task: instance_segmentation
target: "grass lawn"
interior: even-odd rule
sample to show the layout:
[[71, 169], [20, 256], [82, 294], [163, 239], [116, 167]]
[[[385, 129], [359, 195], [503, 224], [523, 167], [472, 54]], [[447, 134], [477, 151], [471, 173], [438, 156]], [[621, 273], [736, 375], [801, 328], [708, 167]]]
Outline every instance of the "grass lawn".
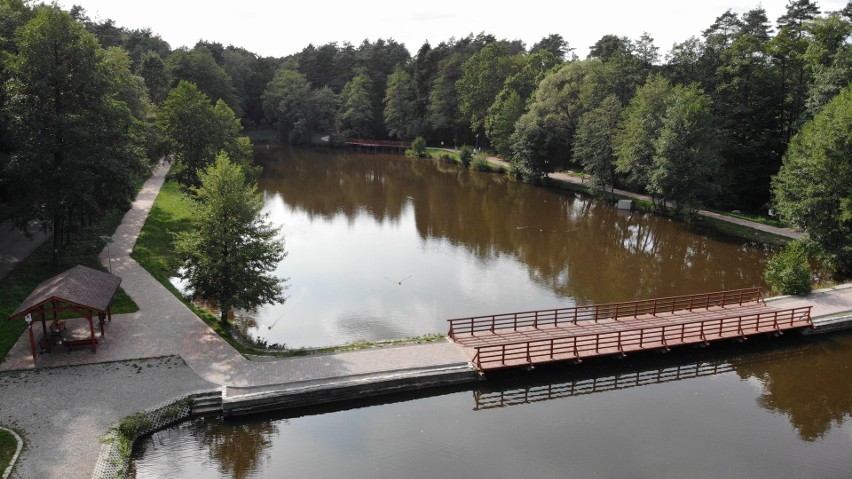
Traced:
[[[112, 212], [90, 227], [80, 228], [72, 233], [72, 243], [68, 248], [59, 267], [54, 266], [52, 260], [52, 244], [50, 238], [30, 256], [20, 263], [4, 278], [0, 282], [0, 362], [4, 359], [11, 348], [25, 330], [25, 322], [21, 319], [9, 321], [9, 317], [34, 288], [43, 281], [76, 265], [80, 264], [99, 270], [105, 271], [96, 257], [104, 245], [99, 235], [112, 235], [124, 213]], [[138, 311], [138, 307], [123, 290], [119, 289], [114, 299], [112, 310], [114, 314], [118, 314]]]
[[0, 473], [6, 470], [17, 448], [17, 442], [12, 434], [4, 430], [0, 430]]

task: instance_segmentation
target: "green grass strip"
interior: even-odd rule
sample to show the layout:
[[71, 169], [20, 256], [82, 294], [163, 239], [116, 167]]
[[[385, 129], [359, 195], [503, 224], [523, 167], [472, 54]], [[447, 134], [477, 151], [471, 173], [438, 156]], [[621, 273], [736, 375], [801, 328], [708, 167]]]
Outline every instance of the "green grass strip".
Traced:
[[17, 449], [17, 442], [14, 436], [6, 430], [0, 429], [0, 476], [8, 468], [13, 457]]

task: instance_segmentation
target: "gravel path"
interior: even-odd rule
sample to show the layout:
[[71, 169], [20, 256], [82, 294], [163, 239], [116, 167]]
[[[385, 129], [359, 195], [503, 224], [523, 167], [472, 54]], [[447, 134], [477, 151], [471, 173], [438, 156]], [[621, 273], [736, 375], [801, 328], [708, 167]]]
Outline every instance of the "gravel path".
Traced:
[[101, 448], [100, 439], [110, 425], [121, 418], [186, 393], [212, 389], [216, 386], [201, 379], [178, 357], [167, 357], [118, 362], [0, 373], [0, 423], [24, 431], [27, 445], [15, 469], [13, 477], [38, 479], [55, 477], [64, 479], [90, 478]]

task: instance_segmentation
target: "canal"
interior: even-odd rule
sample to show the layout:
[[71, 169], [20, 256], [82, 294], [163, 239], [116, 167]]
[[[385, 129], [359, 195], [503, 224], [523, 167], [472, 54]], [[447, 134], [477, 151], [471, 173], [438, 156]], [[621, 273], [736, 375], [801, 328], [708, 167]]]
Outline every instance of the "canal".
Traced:
[[852, 334], [810, 338], [792, 334], [779, 339], [753, 338], [746, 345], [731, 343], [638, 357], [625, 362], [613, 358], [492, 377], [477, 388], [434, 392], [429, 396], [398, 396], [381, 403], [357, 403], [344, 410], [322, 409], [238, 418], [211, 417], [192, 420], [145, 438], [135, 448], [131, 476], [139, 478], [169, 477], [242, 478], [286, 477], [421, 478], [448, 477], [531, 478], [577, 477], [684, 478], [846, 478], [852, 476], [852, 384], [849, 367], [852, 362]]
[[573, 193], [530, 186], [500, 175], [471, 171], [433, 161], [407, 159], [401, 156], [332, 150], [279, 149], [258, 151], [257, 159], [264, 169], [259, 183], [271, 221], [282, 228], [288, 255], [279, 265], [277, 275], [289, 279], [288, 301], [238, 315], [248, 334], [267, 343], [299, 347], [328, 346], [364, 340], [396, 339], [445, 332], [450, 317], [562, 307], [759, 286], [768, 247], [713, 235], [686, 224], [650, 214], [621, 212], [604, 202]]

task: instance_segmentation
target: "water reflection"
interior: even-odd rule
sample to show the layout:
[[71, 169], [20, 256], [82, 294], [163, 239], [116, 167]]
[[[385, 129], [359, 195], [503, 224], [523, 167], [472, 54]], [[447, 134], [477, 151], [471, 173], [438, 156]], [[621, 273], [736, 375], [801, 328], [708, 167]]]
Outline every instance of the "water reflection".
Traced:
[[[192, 441], [183, 444], [192, 446], [178, 451], [172, 450], [162, 456], [168, 463], [168, 477], [192, 477], [199, 468], [213, 469], [218, 476], [239, 479], [254, 477], [263, 477], [264, 463], [269, 461], [270, 449], [274, 440], [279, 434], [279, 424], [286, 424], [286, 420], [282, 422], [260, 422], [216, 417], [194, 419], [174, 427], [170, 432], [183, 437], [191, 437]], [[170, 435], [168, 431], [157, 433], [137, 443], [136, 450], [146, 450], [156, 455], [162, 445], [168, 443]], [[150, 471], [130, 469], [129, 477], [165, 477], [160, 474], [148, 475]], [[202, 460], [206, 456], [210, 462]]]
[[762, 395], [757, 399], [761, 407], [784, 414], [803, 440], [814, 441], [823, 438], [828, 431], [837, 427], [852, 416], [852, 381], [850, 377], [850, 364], [852, 360], [852, 336], [846, 335], [833, 338], [822, 338], [795, 349], [787, 350], [783, 358], [762, 358], [753, 361], [733, 363], [738, 375], [743, 378], [757, 378], [762, 384]]
[[[283, 225], [290, 253], [278, 273], [291, 278], [290, 300], [285, 305], [261, 309], [256, 334], [271, 335], [270, 342], [285, 342], [291, 345], [319, 345], [362, 339], [384, 339], [444, 331], [447, 317], [645, 298], [760, 285], [766, 252], [764, 246], [714, 238], [695, 232], [687, 225], [643, 213], [622, 214], [611, 206], [583, 196], [524, 185], [500, 175], [478, 173], [435, 162], [409, 160], [398, 156], [330, 151], [287, 150], [259, 159], [265, 170], [260, 183], [274, 223]], [[285, 317], [285, 327], [271, 333], [263, 330], [277, 317]]]
[[[209, 477], [478, 477], [753, 477], [847, 477], [852, 467], [852, 425], [849, 420], [852, 401], [846, 369], [852, 349], [852, 337], [814, 339], [789, 336], [779, 339], [750, 338], [747, 345], [728, 344], [658, 356], [651, 355], [627, 362], [613, 360], [584, 363], [582, 367], [538, 368], [534, 373], [489, 379], [486, 387], [433, 396], [393, 398], [344, 410], [326, 408], [236, 420], [208, 419], [155, 434], [135, 456], [136, 477], [190, 476]], [[806, 373], [814, 367], [827, 373], [816, 379]], [[250, 456], [244, 462], [235, 451], [226, 451], [230, 446]], [[208, 428], [216, 433], [195, 432], [195, 428]], [[232, 426], [231, 434], [218, 430]]]

